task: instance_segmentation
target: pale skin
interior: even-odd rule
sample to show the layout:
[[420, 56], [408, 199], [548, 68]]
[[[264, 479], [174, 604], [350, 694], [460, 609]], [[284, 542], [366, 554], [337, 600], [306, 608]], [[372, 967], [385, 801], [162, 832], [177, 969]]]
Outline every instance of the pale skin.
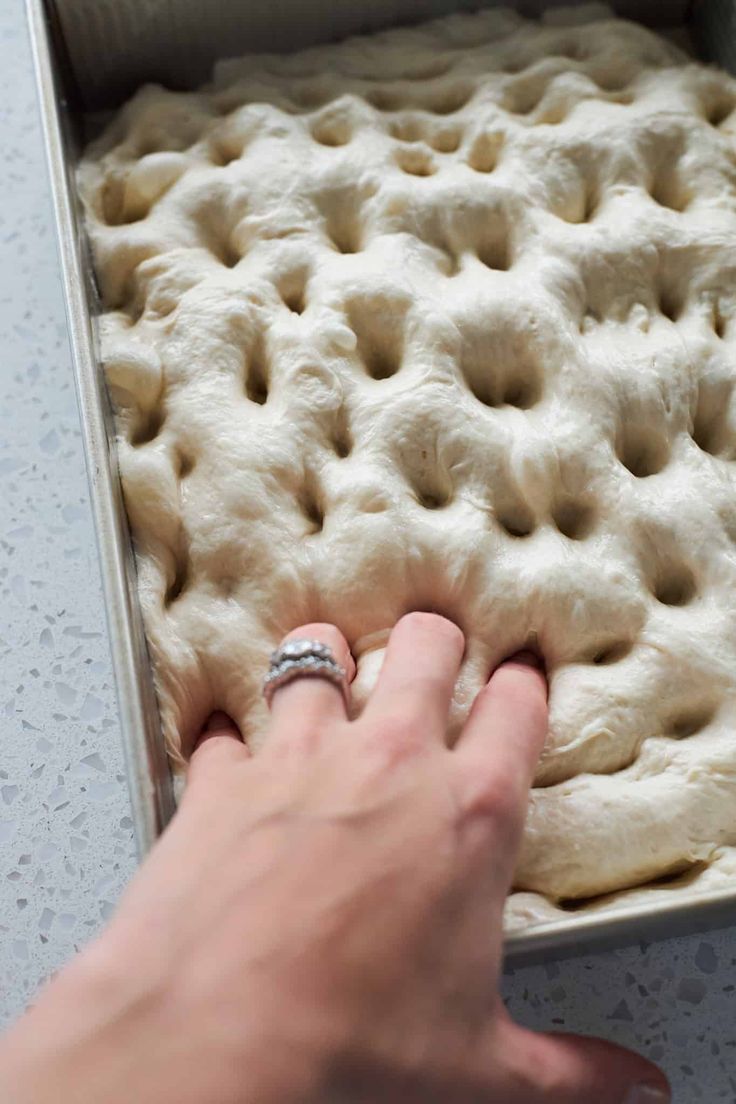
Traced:
[[[546, 679], [535, 657], [522, 653], [501, 665], [478, 696], [460, 739], [451, 751], [445, 744], [446, 720], [465, 641], [455, 625], [434, 614], [410, 614], [395, 625], [375, 691], [359, 720], [348, 721], [340, 692], [325, 679], [296, 680], [274, 694], [270, 735], [262, 751], [251, 757], [226, 715], [214, 713], [194, 753], [181, 809], [130, 885], [106, 931], [54, 979], [0, 1043], [0, 1098], [7, 1104], [509, 1104], [661, 1104], [670, 1099], [665, 1075], [641, 1057], [602, 1041], [571, 1036], [534, 1034], [512, 1023], [499, 997], [503, 902], [511, 883], [535, 763], [547, 728]], [[322, 639], [352, 676], [355, 668], [346, 641], [333, 625], [303, 625], [290, 636]]]

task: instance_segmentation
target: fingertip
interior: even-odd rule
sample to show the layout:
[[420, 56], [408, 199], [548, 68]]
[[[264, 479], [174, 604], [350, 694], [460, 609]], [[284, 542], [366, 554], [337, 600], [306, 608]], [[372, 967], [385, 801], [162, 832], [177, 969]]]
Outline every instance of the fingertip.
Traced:
[[408, 631], [413, 634], [427, 634], [433, 638], [439, 634], [454, 646], [460, 655], [464, 653], [465, 643], [465, 636], [459, 625], [455, 622], [441, 614], [431, 611], [418, 611], [414, 610], [406, 613], [397, 621], [392, 632], [399, 630], [403, 633]]
[[548, 695], [548, 682], [545, 663], [543, 657], [530, 649], [524, 649], [513, 654], [502, 661], [492, 674], [491, 679], [495, 678], [499, 672], [519, 674], [525, 681], [525, 689], [529, 689], [535, 684], [544, 691], [545, 701]]
[[204, 743], [212, 740], [217, 737], [221, 737], [243, 743], [242, 736], [238, 727], [230, 716], [222, 710], [215, 710], [210, 715], [204, 725], [201, 732], [194, 745], [193, 753]]
[[221, 710], [215, 710], [208, 719], [204, 727], [203, 732], [209, 732], [233, 729], [237, 731], [237, 727], [228, 714]]
[[515, 664], [543, 671], [545, 670], [545, 664], [543, 658], [537, 653], [529, 649], [523, 649], [507, 657], [500, 665]]
[[470, 791], [484, 801], [487, 791], [497, 801], [499, 785], [513, 795], [520, 808], [525, 808], [536, 765], [543, 748], [548, 728], [547, 680], [537, 653], [526, 650], [502, 661], [476, 696], [456, 748], [460, 758], [470, 766], [472, 782]]
[[208, 718], [189, 758], [187, 777], [187, 789], [191, 788], [192, 781], [196, 778], [198, 788], [204, 778], [217, 779], [221, 777], [221, 771], [250, 758], [250, 753], [238, 727], [229, 715], [223, 711], [217, 709]]
[[446, 741], [448, 714], [465, 646], [464, 634], [454, 622], [437, 613], [413, 610], [400, 617], [391, 630], [377, 682], [363, 715], [367, 721], [373, 720], [387, 733], [398, 717], [403, 734], [422, 732], [424, 738]]

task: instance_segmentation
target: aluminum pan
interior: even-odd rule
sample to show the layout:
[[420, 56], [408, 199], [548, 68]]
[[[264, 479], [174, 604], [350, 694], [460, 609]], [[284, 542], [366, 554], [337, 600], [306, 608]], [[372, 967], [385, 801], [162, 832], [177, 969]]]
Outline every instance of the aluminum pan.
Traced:
[[[162, 737], [136, 588], [134, 560], [114, 453], [114, 434], [110, 406], [98, 364], [92, 319], [96, 311], [95, 285], [74, 186], [73, 172], [78, 153], [73, 137], [74, 122], [80, 130], [82, 120], [69, 106], [68, 61], [63, 42], [52, 33], [53, 11], [41, 0], [26, 0], [55, 212], [72, 353], [98, 545], [130, 793], [140, 856], [146, 853], [174, 812], [173, 789]], [[736, 885], [666, 906], [659, 904], [632, 906], [610, 914], [596, 913], [553, 921], [507, 937], [506, 960], [512, 963], [580, 953], [605, 944], [617, 946], [649, 938], [728, 925], [736, 921]], [[715, 51], [719, 41], [709, 14], [727, 0], [701, 0], [695, 10], [697, 36], [701, 42], [709, 38]], [[733, 13], [736, 0], [728, 0], [728, 11]]]
[[[286, 51], [400, 23], [417, 22], [459, 10], [474, 10], [481, 6], [515, 5], [513, 0], [364, 0], [360, 3], [329, 0], [248, 0], [245, 4], [227, 0], [207, 0], [206, 7], [196, 0], [101, 0], [53, 0], [68, 48], [82, 102], [87, 110], [107, 107], [119, 102], [147, 80], [157, 80], [179, 88], [195, 87], [208, 78], [213, 62], [221, 57], [260, 51]], [[660, 25], [682, 23], [691, 0], [608, 0], [621, 15]], [[516, 5], [527, 14], [538, 14], [543, 7], [559, 6], [572, 0], [517, 0]]]
[[27, 10], [56, 222], [68, 325], [93, 514], [95, 524], [129, 788], [139, 854], [145, 854], [174, 812], [171, 778], [163, 743], [141, 615], [136, 592], [134, 560], [115, 457], [112, 415], [97, 356], [91, 319], [95, 312], [93, 276], [73, 181], [73, 167], [76, 161], [71, 124], [64, 96], [58, 55], [54, 53], [42, 0], [27, 0]]

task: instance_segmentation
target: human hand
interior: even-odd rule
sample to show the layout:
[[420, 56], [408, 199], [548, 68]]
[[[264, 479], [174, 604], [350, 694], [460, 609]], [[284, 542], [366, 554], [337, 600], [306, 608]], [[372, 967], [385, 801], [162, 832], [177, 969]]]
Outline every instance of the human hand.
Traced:
[[[348, 722], [339, 689], [321, 679], [296, 680], [274, 694], [270, 735], [263, 750], [251, 758], [229, 719], [215, 714], [193, 756], [181, 809], [129, 887], [107, 931], [53, 982], [0, 1046], [0, 1085], [8, 1102], [99, 1104], [370, 1104], [660, 1104], [670, 1098], [663, 1074], [639, 1056], [598, 1040], [530, 1033], [511, 1022], [498, 995], [504, 900], [512, 880], [533, 771], [547, 731], [546, 681], [532, 657], [522, 654], [500, 666], [476, 700], [461, 738], [451, 751], [445, 745], [446, 717], [464, 646], [461, 631], [438, 615], [411, 614], [393, 630], [376, 689], [359, 720]], [[330, 625], [309, 625], [290, 635], [323, 640], [351, 674], [354, 667], [344, 637]]]

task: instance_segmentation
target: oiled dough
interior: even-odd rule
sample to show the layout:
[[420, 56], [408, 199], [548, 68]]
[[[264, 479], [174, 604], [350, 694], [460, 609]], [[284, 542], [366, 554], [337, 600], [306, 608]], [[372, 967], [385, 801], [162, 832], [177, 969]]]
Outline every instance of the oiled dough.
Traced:
[[225, 708], [257, 745], [266, 719], [259, 687], [271, 648], [292, 626], [319, 618], [339, 624], [358, 656], [357, 706], [371, 689], [389, 628], [408, 609], [437, 609], [461, 624], [469, 645], [453, 708], [452, 735], [493, 664], [531, 639], [544, 651], [550, 674], [551, 730], [537, 780], [508, 920], [511, 927], [593, 908], [618, 908], [633, 888], [684, 870], [682, 882], [632, 891], [647, 898], [697, 892], [732, 876], [736, 826], [736, 410], [734, 396], [736, 333], [736, 85], [726, 74], [693, 62], [669, 42], [596, 6], [529, 23], [509, 10], [484, 11], [304, 52], [223, 63], [210, 86], [188, 94], [143, 87], [87, 152], [79, 176], [104, 307], [100, 325], [105, 370], [117, 410], [120, 467], [138, 557], [139, 586], [168, 746], [179, 762], [212, 707]]

